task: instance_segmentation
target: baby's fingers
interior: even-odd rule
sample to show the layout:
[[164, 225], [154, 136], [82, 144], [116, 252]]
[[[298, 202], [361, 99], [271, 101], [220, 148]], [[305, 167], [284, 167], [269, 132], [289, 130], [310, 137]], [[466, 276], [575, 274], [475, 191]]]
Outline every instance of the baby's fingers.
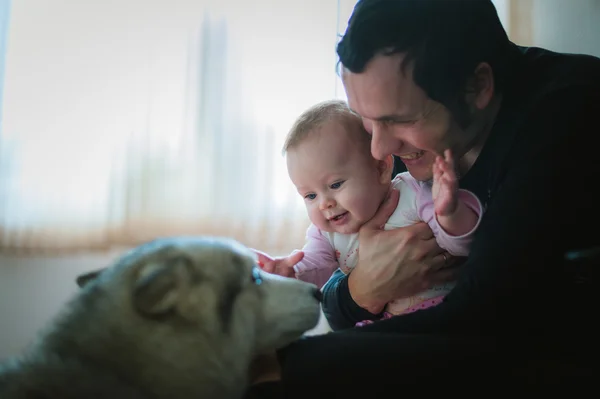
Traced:
[[450, 161], [446, 160], [442, 160], [440, 164], [440, 167], [444, 176], [445, 177], [451, 181], [455, 181], [456, 179], [456, 172], [454, 168], [454, 163], [452, 159], [450, 157]]
[[271, 263], [275, 260], [265, 253], [254, 249], [250, 249], [256, 254], [257, 258], [257, 262], [261, 267], [268, 263]]
[[302, 260], [304, 256], [304, 252], [300, 251], [294, 251], [292, 254], [285, 258], [282, 262], [286, 267], [292, 267]]
[[432, 169], [432, 171], [434, 178], [439, 178], [442, 172], [440, 165], [441, 158], [438, 156], [433, 164]]
[[454, 170], [455, 165], [453, 157], [450, 149], [448, 149], [444, 151], [443, 165], [451, 170]]

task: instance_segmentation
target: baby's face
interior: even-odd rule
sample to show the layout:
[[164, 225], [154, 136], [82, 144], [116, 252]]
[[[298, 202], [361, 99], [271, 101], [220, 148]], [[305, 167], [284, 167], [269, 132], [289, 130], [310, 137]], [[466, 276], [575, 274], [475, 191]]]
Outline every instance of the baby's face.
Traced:
[[297, 146], [287, 152], [288, 173], [299, 194], [303, 197], [310, 220], [315, 226], [324, 231], [346, 234], [356, 233], [363, 224], [372, 218], [389, 190], [391, 169], [385, 167], [385, 162], [376, 160], [371, 156], [368, 141], [357, 140], [353, 134], [346, 132], [344, 126], [336, 122], [330, 122]]

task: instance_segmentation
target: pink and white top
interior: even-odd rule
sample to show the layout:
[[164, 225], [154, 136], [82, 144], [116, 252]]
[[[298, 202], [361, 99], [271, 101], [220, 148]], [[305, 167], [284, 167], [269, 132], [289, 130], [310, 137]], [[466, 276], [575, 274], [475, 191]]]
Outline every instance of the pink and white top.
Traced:
[[[414, 179], [409, 173], [405, 172], [397, 175], [392, 182], [392, 186], [400, 192], [400, 199], [396, 209], [384, 227], [387, 230], [411, 225], [420, 222], [426, 222], [430, 227], [439, 245], [453, 255], [460, 256], [468, 255], [470, 244], [474, 233], [479, 225], [483, 211], [481, 203], [474, 194], [466, 190], [459, 190], [459, 198], [478, 215], [478, 223], [467, 233], [460, 236], [453, 236], [447, 233], [439, 224], [435, 216], [434, 207], [430, 182], [420, 182]], [[344, 234], [323, 232], [311, 224], [307, 230], [305, 247], [303, 247], [304, 257], [294, 268], [298, 279], [309, 282], [321, 288], [339, 267], [346, 275], [355, 267], [358, 259], [358, 233], [352, 234]], [[409, 298], [403, 298], [388, 304], [387, 311], [393, 314], [406, 313], [424, 307], [425, 303], [437, 304], [452, 288], [454, 284], [444, 284]]]

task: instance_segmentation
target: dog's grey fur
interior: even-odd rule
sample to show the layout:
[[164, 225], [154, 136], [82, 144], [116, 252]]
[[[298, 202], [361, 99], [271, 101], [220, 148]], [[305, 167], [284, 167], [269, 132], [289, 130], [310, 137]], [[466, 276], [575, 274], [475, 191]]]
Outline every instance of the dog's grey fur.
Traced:
[[131, 398], [225, 399], [242, 397], [247, 384], [249, 364], [255, 356], [285, 345], [316, 325], [319, 315], [318, 290], [313, 285], [264, 273], [257, 270], [253, 253], [235, 241], [210, 237], [192, 238], [180, 237], [153, 241], [131, 251], [109, 268], [81, 276], [76, 280], [83, 288], [64, 308], [23, 355], [0, 366], [0, 399], [58, 398], [62, 399]]

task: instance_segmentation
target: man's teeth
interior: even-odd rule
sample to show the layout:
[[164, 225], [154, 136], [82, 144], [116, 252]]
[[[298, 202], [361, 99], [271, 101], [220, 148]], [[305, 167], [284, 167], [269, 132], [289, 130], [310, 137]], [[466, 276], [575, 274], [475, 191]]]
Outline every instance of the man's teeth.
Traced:
[[417, 152], [401, 156], [400, 158], [410, 160], [415, 159], [423, 155], [424, 152], [422, 150], [421, 152]]

